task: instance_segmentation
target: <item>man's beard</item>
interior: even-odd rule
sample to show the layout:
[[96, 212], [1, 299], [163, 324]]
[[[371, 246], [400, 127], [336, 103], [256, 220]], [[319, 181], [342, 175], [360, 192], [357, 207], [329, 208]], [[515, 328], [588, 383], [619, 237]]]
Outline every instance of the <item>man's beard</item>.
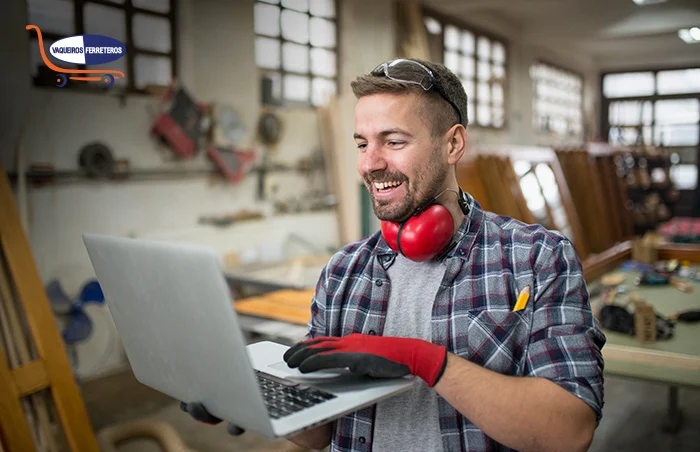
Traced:
[[[379, 220], [383, 221], [400, 222], [405, 220], [419, 208], [438, 195], [441, 188], [444, 184], [448, 169], [446, 165], [440, 161], [440, 154], [437, 148], [432, 154], [426, 166], [424, 171], [419, 171], [413, 179], [409, 182], [407, 177], [401, 173], [388, 173], [365, 175], [364, 180], [372, 200], [374, 213]], [[401, 201], [390, 200], [376, 200], [373, 183], [376, 181], [402, 181], [407, 193]], [[415, 186], [417, 191], [412, 191]]]

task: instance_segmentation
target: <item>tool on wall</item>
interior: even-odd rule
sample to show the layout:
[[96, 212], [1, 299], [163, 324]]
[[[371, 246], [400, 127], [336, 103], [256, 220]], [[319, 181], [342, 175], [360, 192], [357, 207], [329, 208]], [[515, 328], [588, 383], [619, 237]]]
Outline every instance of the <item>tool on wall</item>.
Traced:
[[259, 172], [258, 187], [258, 199], [263, 201], [266, 197], [265, 192], [266, 175], [269, 164], [269, 153], [275, 149], [280, 140], [282, 132], [282, 122], [278, 115], [270, 111], [265, 111], [260, 117], [258, 123], [258, 136], [264, 147], [262, 161]]
[[236, 149], [219, 146], [209, 146], [207, 150], [207, 154], [211, 160], [215, 163], [221, 172], [228, 181], [233, 184], [239, 183], [256, 159], [256, 155], [254, 150], [241, 151]]
[[206, 114], [208, 110], [207, 106], [197, 103], [184, 88], [178, 85], [172, 85], [164, 95], [161, 111], [156, 118], [152, 126], [152, 134], [160, 138], [177, 154], [182, 158], [186, 159], [194, 156], [199, 148], [200, 141], [206, 134]]

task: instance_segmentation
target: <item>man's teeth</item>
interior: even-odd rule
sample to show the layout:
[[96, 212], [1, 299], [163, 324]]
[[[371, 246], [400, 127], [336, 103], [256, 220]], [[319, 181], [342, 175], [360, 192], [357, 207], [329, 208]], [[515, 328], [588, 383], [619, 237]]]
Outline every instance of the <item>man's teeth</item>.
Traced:
[[374, 184], [376, 188], [380, 190], [387, 189], [387, 188], [399, 186], [402, 182], [391, 181], [389, 182], [375, 182]]

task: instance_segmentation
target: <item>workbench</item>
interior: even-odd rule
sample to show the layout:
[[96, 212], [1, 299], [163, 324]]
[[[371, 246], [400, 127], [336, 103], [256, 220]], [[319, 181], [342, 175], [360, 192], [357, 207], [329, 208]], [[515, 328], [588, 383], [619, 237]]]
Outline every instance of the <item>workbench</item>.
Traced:
[[[605, 374], [649, 381], [669, 386], [669, 394], [668, 415], [663, 424], [663, 429], [669, 432], [677, 432], [682, 422], [682, 414], [678, 405], [678, 396], [679, 388], [700, 388], [700, 323], [688, 323], [678, 322], [675, 326], [674, 336], [670, 339], [662, 339], [649, 343], [641, 343], [636, 337], [603, 329], [608, 341], [602, 350], [605, 361]], [[700, 309], [700, 282], [692, 282], [692, 292], [686, 293], [671, 285], [655, 286], [637, 286], [634, 282], [640, 271], [631, 269], [624, 272], [626, 277], [623, 283], [629, 292], [616, 295], [615, 304], [623, 301], [630, 293], [634, 293], [651, 305], [658, 314], [667, 316], [686, 309]], [[598, 256], [598, 263], [584, 264], [589, 289], [599, 284], [601, 275], [620, 271], [621, 266], [632, 258], [632, 251], [629, 243], [623, 243], [612, 249], [605, 255]], [[691, 246], [667, 245], [658, 249], [658, 260], [668, 260], [672, 259], [687, 260], [700, 272], [700, 246]], [[591, 304], [595, 311], [602, 301], [600, 296], [591, 297]]]

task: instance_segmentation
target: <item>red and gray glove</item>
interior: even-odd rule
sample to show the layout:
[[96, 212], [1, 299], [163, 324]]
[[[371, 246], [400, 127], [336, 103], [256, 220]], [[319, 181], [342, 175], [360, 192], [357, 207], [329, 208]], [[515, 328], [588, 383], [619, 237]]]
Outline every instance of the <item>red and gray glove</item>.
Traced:
[[352, 373], [374, 377], [388, 378], [404, 376], [410, 374], [420, 377], [432, 388], [443, 374], [447, 361], [447, 348], [419, 339], [375, 336], [359, 334], [352, 334], [344, 337], [320, 337], [301, 342], [290, 348], [284, 355], [284, 361], [292, 368], [297, 368], [304, 373], [325, 369], [340, 368], [349, 368]]

